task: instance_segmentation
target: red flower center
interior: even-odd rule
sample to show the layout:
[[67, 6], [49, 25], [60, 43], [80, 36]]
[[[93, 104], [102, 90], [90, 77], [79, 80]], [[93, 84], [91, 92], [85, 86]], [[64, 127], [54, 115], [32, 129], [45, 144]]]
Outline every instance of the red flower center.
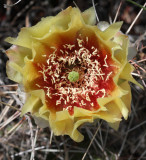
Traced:
[[[55, 46], [50, 47], [52, 51], [51, 53], [42, 55], [44, 59], [44, 63], [34, 63], [41, 77], [39, 81], [35, 84], [39, 89], [43, 89], [46, 94], [46, 103], [49, 109], [56, 111], [68, 110], [70, 114], [73, 114], [74, 106], [88, 110], [92, 111], [96, 110], [100, 107], [97, 102], [97, 98], [103, 98], [108, 96], [113, 90], [115, 86], [113, 80], [113, 78], [117, 69], [116, 63], [112, 60], [111, 56], [111, 52], [108, 47], [101, 43], [95, 35], [96, 34], [80, 33], [76, 33], [76, 37], [70, 37], [68, 42], [66, 37], [62, 38], [61, 44], [58, 44], [56, 48]], [[72, 81], [68, 79], [69, 73], [74, 72], [79, 74], [79, 78], [75, 81]]]

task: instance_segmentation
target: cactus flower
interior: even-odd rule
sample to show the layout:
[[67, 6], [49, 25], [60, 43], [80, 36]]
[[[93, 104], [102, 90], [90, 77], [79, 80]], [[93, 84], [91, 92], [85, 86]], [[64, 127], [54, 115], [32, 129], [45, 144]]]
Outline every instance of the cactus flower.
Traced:
[[9, 58], [7, 65], [7, 74], [10, 79], [22, 85], [27, 96], [25, 103], [22, 109], [22, 115], [30, 111], [39, 126], [44, 127], [50, 126], [55, 135], [69, 135], [74, 141], [79, 142], [83, 140], [83, 135], [78, 131], [78, 127], [87, 122], [91, 123], [96, 119], [102, 119], [108, 122], [113, 128], [117, 128], [122, 117], [127, 118], [130, 112], [131, 98], [131, 92], [128, 80], [138, 85], [131, 75], [133, 68], [127, 61], [128, 47], [128, 37], [120, 32], [120, 28], [123, 22], [117, 22], [110, 25], [104, 25], [104, 23], [99, 22], [98, 26], [95, 25], [96, 21], [94, 10], [91, 8], [81, 13], [79, 9], [77, 8], [68, 7], [67, 9], [62, 11], [57, 16], [43, 18], [39, 23], [34, 26], [27, 28], [26, 27], [22, 28], [17, 38], [7, 38], [6, 41], [14, 45], [6, 52]]

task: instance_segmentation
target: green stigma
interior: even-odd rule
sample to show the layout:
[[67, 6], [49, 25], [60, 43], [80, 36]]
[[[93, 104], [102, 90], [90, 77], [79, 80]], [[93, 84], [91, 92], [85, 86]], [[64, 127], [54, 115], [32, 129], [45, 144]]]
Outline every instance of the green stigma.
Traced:
[[79, 73], [75, 71], [73, 71], [68, 74], [68, 78], [70, 82], [76, 82], [79, 78]]

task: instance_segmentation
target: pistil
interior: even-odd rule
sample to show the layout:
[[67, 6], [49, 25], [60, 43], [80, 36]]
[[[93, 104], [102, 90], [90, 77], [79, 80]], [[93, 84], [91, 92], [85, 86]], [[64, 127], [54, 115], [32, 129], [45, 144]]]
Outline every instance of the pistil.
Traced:
[[72, 82], [72, 83], [77, 81], [78, 79], [79, 81], [79, 73], [75, 71], [73, 71], [69, 73], [68, 76], [69, 81]]

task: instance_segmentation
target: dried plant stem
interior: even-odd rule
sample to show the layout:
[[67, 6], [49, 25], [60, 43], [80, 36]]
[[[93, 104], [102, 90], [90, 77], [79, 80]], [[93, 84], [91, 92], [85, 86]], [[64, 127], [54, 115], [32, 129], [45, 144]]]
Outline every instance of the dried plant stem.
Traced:
[[128, 130], [128, 132], [130, 132], [145, 124], [146, 124], [146, 121], [143, 121], [143, 122], [139, 124]]
[[126, 131], [124, 139], [118, 154], [117, 156], [117, 160], [118, 160], [124, 148], [124, 146], [126, 142], [128, 135], [129, 132], [128, 132], [131, 126], [132, 122], [134, 118], [134, 116], [131, 116], [131, 119], [129, 123], [127, 131]]
[[[144, 69], [137, 64], [135, 64], [135, 66], [142, 70], [145, 74], [146, 71]], [[146, 88], [146, 86], [145, 81], [144, 81], [142, 76], [140, 76], [140, 78], [142, 82], [144, 87]], [[139, 75], [141, 75], [140, 71], [138, 69], [136, 70]]]
[[99, 19], [96, 11], [94, 0], [92, 0], [92, 4], [95, 11], [96, 18], [99, 23]]
[[11, 84], [9, 85], [0, 85], [0, 87], [18, 87], [18, 84]]
[[27, 5], [21, 10], [22, 11], [18, 13], [14, 18], [11, 23], [11, 25], [14, 25], [16, 20], [25, 12], [28, 8], [34, 4], [34, 1], [31, 1], [27, 4], [29, 5]]
[[98, 131], [99, 131], [99, 129], [101, 126], [102, 122], [101, 122], [96, 131], [93, 137], [90, 142], [90, 143], [85, 153], [82, 158], [82, 160], [84, 160], [90, 147], [93, 142], [93, 140], [94, 140], [96, 136]]
[[134, 62], [133, 62], [130, 64], [134, 64], [146, 61], [146, 59], [144, 59]]
[[[11, 158], [14, 158], [16, 156], [20, 156], [27, 153], [32, 152], [32, 149], [31, 149], [17, 153], [13, 155], [11, 155]], [[41, 150], [45, 148], [45, 146], [43, 146], [35, 148], [35, 152], [37, 150]]]
[[144, 155], [146, 154], [146, 150], [145, 150], [138, 159], [138, 160], [142, 160]]
[[122, 0], [119, 5], [118, 9], [115, 16], [113, 23], [115, 23], [117, 19], [119, 12], [122, 4]]
[[143, 71], [144, 72], [146, 72], [146, 70], [141, 67], [137, 64], [135, 64], [135, 67], [137, 67]]
[[[95, 140], [94, 140], [97, 145], [104, 155], [105, 156], [105, 160], [109, 160], [108, 156], [105, 150], [104, 151], [104, 147], [101, 146], [101, 145], [95, 137]], [[88, 130], [89, 134], [92, 136], [93, 136], [90, 130]]]
[[17, 124], [13, 126], [7, 133], [7, 135], [13, 132], [14, 133], [13, 131], [17, 129], [16, 128], [22, 127], [21, 126], [25, 120], [25, 117], [24, 117], [17, 123], [15, 123]]
[[130, 73], [134, 76], [140, 77], [142, 76], [136, 73]]
[[17, 94], [17, 91], [5, 91], [3, 92], [1, 93], [3, 94]]
[[[128, 29], [126, 33], [127, 35], [129, 33], [135, 23], [139, 17], [143, 10], [143, 7], [139, 12], [135, 18], [133, 22]], [[145, 7], [146, 5], [146, 1], [145, 4], [142, 6]]]
[[22, 1], [20, 0], [19, 0], [15, 3], [10, 5], [6, 4], [4, 4], [4, 8], [12, 7], [19, 3], [20, 2]]
[[142, 142], [144, 139], [146, 135], [146, 131], [145, 134], [144, 133], [143, 138], [140, 139], [140, 140], [133, 151], [129, 159], [127, 160], [131, 160], [132, 158], [132, 156], [140, 146], [142, 143]]
[[33, 131], [33, 126], [31, 120], [29, 116], [26, 116], [26, 118], [27, 118], [30, 130], [31, 141], [31, 145], [32, 149], [30, 160], [34, 160], [35, 152], [36, 136], [37, 138], [38, 129], [37, 129], [35, 137]]
[[[98, 131], [101, 142], [103, 148], [104, 145], [103, 142], [102, 131], [101, 133], [101, 128], [99, 128], [99, 133]], [[98, 124], [99, 125], [100, 125], [99, 121]]]
[[33, 142], [32, 145], [32, 149], [31, 156], [30, 160], [34, 160], [35, 152], [35, 147], [37, 139], [38, 133], [38, 128], [39, 130], [38, 125], [35, 133], [35, 136], [32, 142]]
[[8, 104], [4, 102], [0, 101], [0, 103], [5, 105], [11, 108], [20, 112], [21, 112], [21, 110], [14, 106]]
[[[53, 135], [53, 131], [51, 129], [50, 136], [49, 140], [46, 146], [46, 149], [50, 149], [52, 141]], [[45, 153], [44, 158], [44, 160], [48, 159], [47, 158], [47, 153]]]
[[7, 119], [7, 120], [0, 124], [0, 131], [2, 129], [10, 123], [15, 119], [20, 116], [20, 112], [18, 111], [16, 111], [12, 116]]
[[[12, 106], [4, 102], [0, 101], [0, 103], [5, 105], [11, 108], [20, 112], [21, 112], [21, 110], [14, 106]], [[25, 114], [31, 117], [32, 116], [28, 113]]]
[[49, 143], [49, 146], [51, 146], [53, 135], [53, 131], [51, 131]]
[[109, 132], [109, 126], [107, 126], [106, 134], [104, 139], [104, 143], [103, 150], [106, 146], [107, 140]]
[[139, 7], [144, 9], [145, 11], [146, 9], [144, 6], [143, 6], [131, 0], [125, 0]]
[[[5, 108], [1, 111], [0, 118], [0, 124], [2, 120], [3, 120], [9, 109], [9, 106], [5, 106]], [[14, 101], [13, 99], [10, 99], [8, 103], [10, 105], [12, 105]]]

